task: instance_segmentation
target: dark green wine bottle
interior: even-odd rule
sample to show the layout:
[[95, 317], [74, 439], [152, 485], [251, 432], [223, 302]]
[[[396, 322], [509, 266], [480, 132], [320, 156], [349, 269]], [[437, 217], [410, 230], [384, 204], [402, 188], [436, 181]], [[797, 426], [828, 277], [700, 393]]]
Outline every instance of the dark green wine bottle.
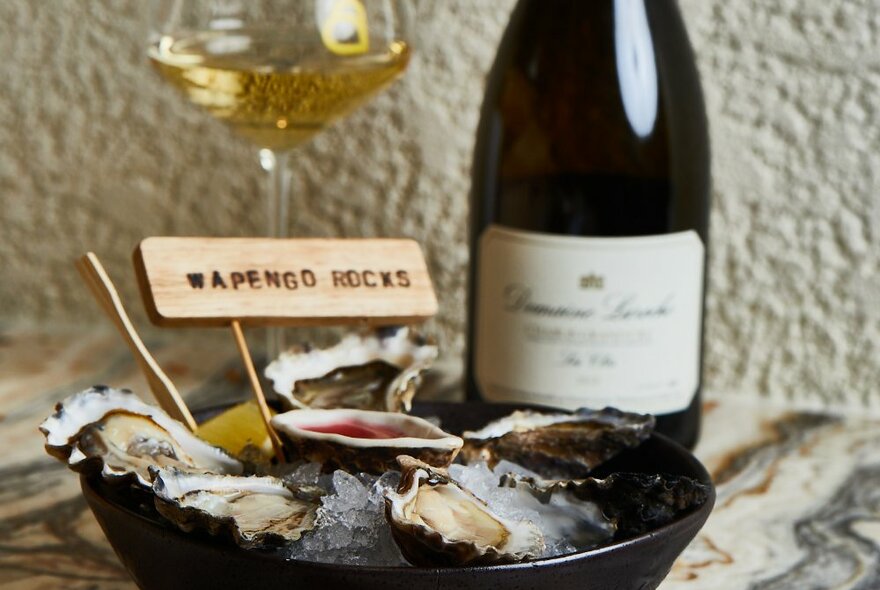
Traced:
[[691, 447], [699, 435], [705, 267], [709, 209], [709, 153], [706, 118], [697, 70], [682, 19], [674, 0], [520, 0], [512, 15], [488, 80], [475, 149], [471, 203], [471, 259], [467, 385], [468, 398], [523, 402], [571, 408], [611, 406], [658, 415], [658, 430]]

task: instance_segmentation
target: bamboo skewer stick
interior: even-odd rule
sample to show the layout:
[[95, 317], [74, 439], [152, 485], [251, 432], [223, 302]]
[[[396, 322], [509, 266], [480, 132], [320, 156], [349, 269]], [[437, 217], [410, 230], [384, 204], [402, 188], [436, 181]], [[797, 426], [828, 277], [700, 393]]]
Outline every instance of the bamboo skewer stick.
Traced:
[[278, 435], [270, 424], [271, 414], [266, 400], [243, 333], [239, 320], [232, 320], [231, 327], [236, 343], [245, 366], [261, 416], [263, 420], [271, 441], [277, 460], [282, 463], [284, 462], [284, 455], [282, 449], [282, 444]]
[[98, 302], [119, 330], [141, 368], [158, 403], [169, 415], [181, 421], [193, 431], [197, 430], [197, 425], [175, 386], [150, 353], [139, 336], [123, 306], [117, 291], [96, 255], [90, 251], [76, 261], [76, 266]]

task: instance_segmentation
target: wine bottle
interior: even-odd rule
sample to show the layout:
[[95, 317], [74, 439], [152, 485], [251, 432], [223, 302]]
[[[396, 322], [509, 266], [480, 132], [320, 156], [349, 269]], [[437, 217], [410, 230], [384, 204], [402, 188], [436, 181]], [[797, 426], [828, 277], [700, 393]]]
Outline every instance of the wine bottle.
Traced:
[[658, 430], [686, 445], [693, 446], [699, 434], [705, 268], [709, 205], [709, 155], [706, 118], [699, 80], [686, 31], [674, 0], [520, 0], [513, 12], [488, 80], [475, 149], [471, 203], [471, 259], [467, 390], [469, 398], [532, 403], [570, 408], [610, 406], [658, 415]]

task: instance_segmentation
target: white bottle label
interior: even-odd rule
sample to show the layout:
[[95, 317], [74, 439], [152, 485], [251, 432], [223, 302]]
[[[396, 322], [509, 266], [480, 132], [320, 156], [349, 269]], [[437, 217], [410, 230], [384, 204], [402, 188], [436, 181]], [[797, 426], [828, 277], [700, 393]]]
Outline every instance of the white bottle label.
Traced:
[[662, 414], [684, 410], [691, 403], [699, 382], [704, 253], [703, 243], [695, 231], [636, 238], [588, 238], [550, 235], [490, 226], [480, 238], [475, 345], [476, 362], [475, 376], [484, 396], [489, 400], [539, 403], [566, 408], [614, 406], [624, 410]]

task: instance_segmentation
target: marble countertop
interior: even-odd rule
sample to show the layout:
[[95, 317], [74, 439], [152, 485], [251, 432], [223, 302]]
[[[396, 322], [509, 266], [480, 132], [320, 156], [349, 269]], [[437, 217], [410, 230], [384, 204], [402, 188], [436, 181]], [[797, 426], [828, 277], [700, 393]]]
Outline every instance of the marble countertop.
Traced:
[[[706, 403], [703, 436], [696, 452], [712, 474], [718, 489], [717, 505], [705, 528], [677, 561], [661, 590], [809, 590], [832, 589], [875, 590], [880, 586], [880, 421], [852, 413], [847, 416], [790, 410], [760, 399], [711, 399]], [[0, 329], [0, 527], [0, 587], [30, 589], [56, 588], [102, 590], [135, 588], [109, 546], [81, 496], [76, 475], [46, 454], [37, 426], [61, 398], [98, 382], [132, 389], [149, 399], [147, 387], [117, 334], [101, 330], [89, 334]], [[210, 336], [182, 333], [146, 342], [193, 408], [239, 395], [247, 388], [231, 337], [214, 331]], [[448, 395], [456, 389], [448, 383], [438, 383], [433, 388]]]

